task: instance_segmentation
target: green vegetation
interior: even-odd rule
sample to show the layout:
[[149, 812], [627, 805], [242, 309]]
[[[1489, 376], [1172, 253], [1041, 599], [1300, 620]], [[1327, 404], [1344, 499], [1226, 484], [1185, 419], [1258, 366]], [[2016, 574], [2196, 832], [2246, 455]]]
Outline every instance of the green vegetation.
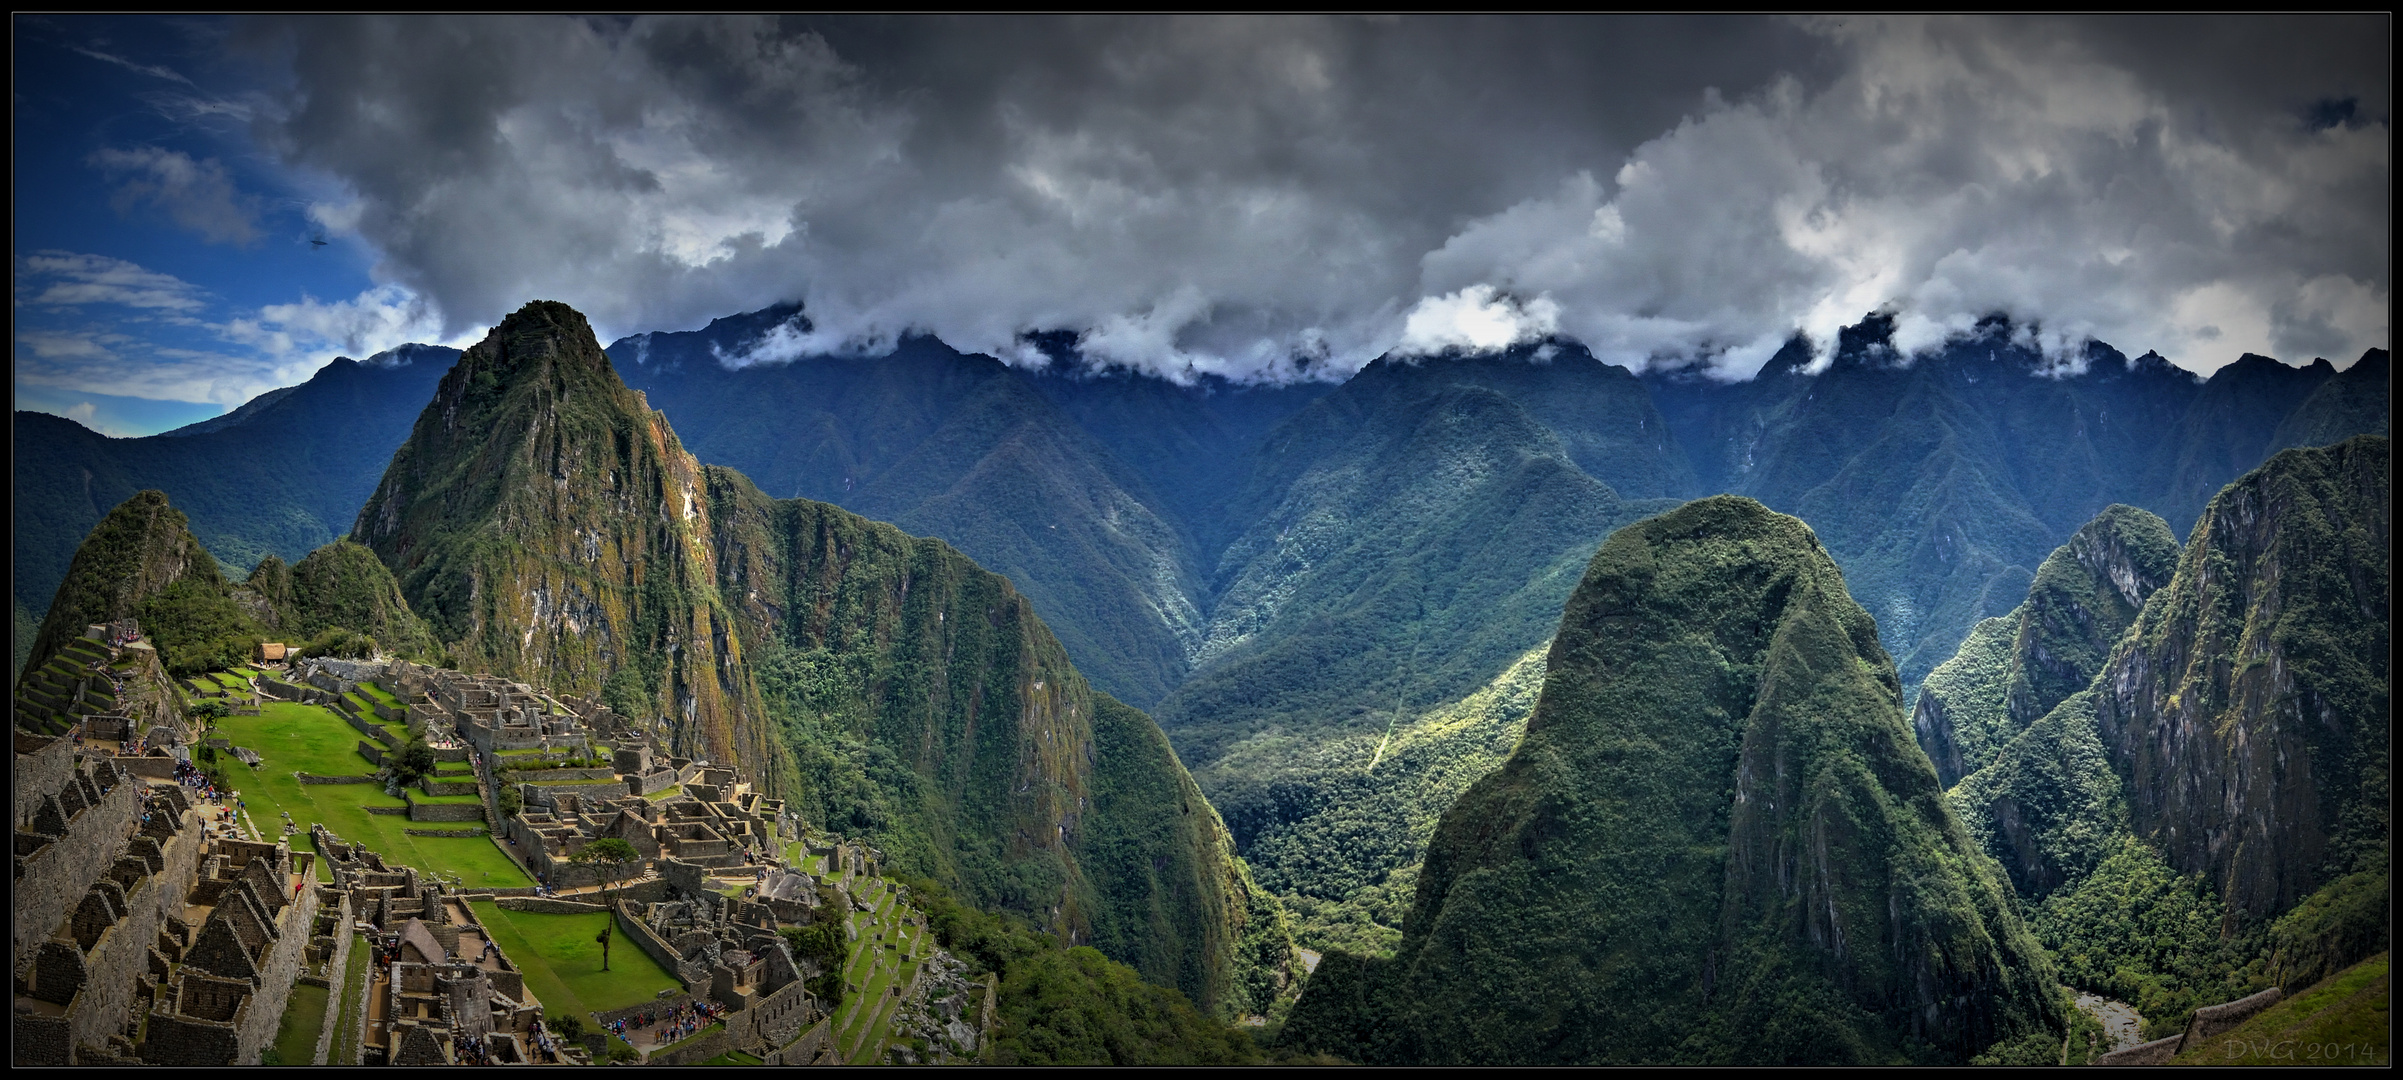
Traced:
[[2260, 931], [2222, 940], [2228, 914], [2212, 890], [2195, 875], [2179, 875], [2151, 847], [2123, 834], [2112, 853], [2076, 883], [2049, 896], [2030, 913], [2030, 929], [2056, 957], [2064, 983], [2132, 1004], [2146, 1020], [2144, 1038], [2160, 1038], [2182, 1031], [2194, 1008], [2236, 999], [2261, 988]]
[[291, 989], [272, 1049], [283, 1065], [307, 1065], [312, 1064], [327, 1015], [330, 996], [327, 988], [297, 982]]
[[437, 346], [403, 346], [369, 364], [338, 358], [297, 389], [270, 392], [228, 415], [176, 433], [131, 439], [107, 438], [62, 418], [30, 412], [16, 413], [12, 461], [14, 600], [38, 616], [50, 606], [54, 591], [68, 578], [75, 549], [114, 506], [146, 488], [166, 492], [189, 518], [189, 529], [228, 573], [237, 575], [271, 553], [293, 561], [345, 531], [455, 351]]
[[2182, 1050], [2170, 1064], [2228, 1066], [2304, 1066], [2351, 1065], [2384, 1066], [2390, 1064], [2391, 994], [2388, 953], [2381, 952], [2286, 998], [2236, 1028]]
[[[628, 842], [616, 837], [605, 837], [589, 842], [571, 857], [572, 863], [594, 869], [605, 888], [605, 901], [611, 909], [615, 909], [616, 885], [633, 874], [641, 863], [641, 856]], [[603, 922], [595, 941], [601, 946], [603, 972], [609, 970], [609, 954], [615, 926], [614, 921]]]
[[2136, 783], [2129, 792], [2130, 824], [2182, 872], [2201, 872], [2244, 923], [2267, 922], [2348, 873], [2386, 873], [2389, 827], [2391, 489], [2388, 439], [2363, 435], [2331, 447], [2285, 451], [2221, 491], [2199, 522], [2171, 583], [2154, 596], [2096, 681], [2097, 727], [2117, 769], [2133, 777], [2178, 776], [2178, 783]]
[[295, 841], [305, 845], [308, 824], [320, 821], [345, 840], [364, 844], [395, 863], [460, 877], [466, 885], [517, 887], [534, 883], [488, 837], [466, 833], [460, 838], [411, 836], [405, 831], [415, 825], [405, 816], [366, 813], [366, 807], [406, 807], [406, 800], [388, 796], [376, 784], [300, 784], [294, 772], [333, 777], [374, 774], [376, 767], [357, 754], [358, 733], [325, 707], [266, 701], [259, 716], [229, 716], [217, 722], [217, 730], [235, 745], [251, 748], [261, 755], [263, 765], [254, 771], [235, 764], [224, 782], [241, 793], [253, 820], [271, 830], [287, 811], [301, 830]]
[[[979, 906], [1009, 911], [1101, 947], [1222, 1015], [1258, 1007], [1256, 985], [1281, 993], [1290, 954], [1273, 901], [1254, 893], [1236, 867], [1222, 826], [1148, 717], [1091, 690], [1017, 590], [941, 542], [910, 537], [821, 503], [768, 500], [738, 474], [709, 467], [711, 519], [741, 557], [720, 563], [725, 593], [746, 582], [740, 623], [770, 715], [777, 719], [793, 802], [808, 820], [881, 847], [894, 871], [933, 878]], [[770, 607], [812, 616], [775, 621]]]
[[281, 609], [285, 634], [308, 639], [304, 655], [365, 656], [379, 649], [388, 654], [429, 660], [439, 653], [429, 628], [409, 609], [391, 573], [369, 548], [343, 538], [313, 550], [288, 572], [291, 602]]
[[[1157, 708], [1161, 723], [1214, 799], [1232, 785], [1217, 763], [1239, 743], [1268, 732], [1282, 732], [1300, 752], [1321, 741], [1386, 729], [1396, 720], [1466, 697], [1547, 637], [1595, 546], [1616, 527], [1673, 504], [1631, 503], [1578, 465], [1567, 442], [1546, 423], [1538, 396], [1510, 379], [1538, 370], [1519, 361], [1380, 362], [1285, 422], [1260, 451], [1264, 465], [1227, 511], [1239, 529], [1216, 559], [1219, 582], [1195, 673]], [[1632, 376], [1588, 361], [1570, 382], [1579, 400], [1601, 413], [1661, 425]], [[1666, 469], [1656, 447], [1647, 458]]]
[[470, 905], [494, 942], [518, 964], [529, 990], [545, 1005], [547, 1015], [586, 1018], [591, 1014], [650, 1001], [662, 990], [680, 987], [678, 980], [640, 949], [629, 949], [604, 971], [602, 947], [597, 938], [613, 921], [609, 914], [554, 914], [508, 911], [487, 900]]
[[2081, 690], [2011, 738], [1990, 763], [1957, 784], [1950, 793], [1951, 804], [1974, 840], [2007, 871], [2017, 892], [2029, 901], [2043, 900], [2056, 889], [2089, 873], [2129, 836], [2123, 786], [2097, 733], [2094, 694]]
[[1179, 992], [1144, 981], [1133, 970], [1086, 946], [1063, 950], [1056, 939], [1028, 928], [1021, 919], [978, 910], [960, 902], [934, 881], [923, 879], [907, 882], [912, 902], [927, 913], [929, 928], [943, 947], [970, 964], [973, 974], [999, 972], [999, 1030], [992, 1034], [990, 1062], [1008, 1065], [1176, 1065], [1257, 1063], [1262, 1056], [1246, 1034], [1199, 1011]]
[[340, 627], [334, 627], [326, 630], [296, 646], [297, 657], [304, 658], [323, 656], [352, 659], [364, 659], [377, 653], [377, 643], [372, 636]]
[[73, 559], [27, 656], [27, 668], [38, 668], [94, 624], [135, 617], [155, 643], [170, 674], [180, 677], [241, 663], [248, 658], [257, 627], [233, 601], [219, 566], [187, 529], [187, 520], [159, 491], [141, 491], [111, 511], [74, 550]]
[[2388, 951], [2391, 942], [2390, 903], [2391, 879], [2384, 865], [2374, 861], [2368, 870], [2345, 876], [2324, 886], [2270, 926], [2268, 938], [2270, 980], [2285, 987], [2311, 984], [2331, 975], [2355, 958]]
[[2051, 966], [2022, 926], [2004, 883], [1970, 845], [1902, 721], [1896, 679], [1867, 614], [1845, 594], [1842, 577], [1805, 525], [1741, 498], [1706, 499], [1619, 531], [1598, 552], [1561, 620], [1538, 707], [1506, 765], [1477, 781], [1444, 815], [1430, 843], [1405, 936], [1391, 961], [1328, 954], [1284, 1028], [1279, 1044], [1373, 1063], [1960, 1062], [1998, 1042], [2066, 1028]]
[[2063, 993], [2073, 1001], [2070, 1016], [2071, 1024], [2063, 1046], [2063, 1065], [2085, 1065], [2113, 1049], [2108, 1033], [2101, 1021], [2089, 1012], [2074, 1007], [2075, 992], [2064, 986]]
[[808, 981], [807, 990], [823, 1002], [829, 1011], [838, 1011], [845, 998], [847, 985], [844, 975], [849, 944], [845, 930], [849, 913], [846, 905], [830, 898], [814, 907], [809, 925], [783, 928], [779, 931], [799, 963], [817, 965], [822, 973]]
[[421, 736], [412, 736], [397, 752], [387, 756], [387, 763], [392, 779], [402, 785], [413, 784], [435, 771], [436, 762], [432, 748]]
[[363, 1026], [362, 1019], [369, 978], [369, 959], [373, 951], [363, 934], [354, 934], [339, 988], [342, 998], [341, 1012], [337, 1019], [338, 1027], [328, 1064], [338, 1066], [348, 1065], [358, 1060], [360, 1053], [360, 1037]]
[[1059, 1065], [1227, 1065], [1255, 1063], [1262, 1058], [1245, 1033], [1208, 1019], [1175, 993], [1142, 981], [1133, 970], [1113, 963], [1090, 946], [1044, 953], [1013, 966], [1001, 982], [1000, 1030], [993, 1039], [991, 1061], [1004, 1066]]
[[[519, 677], [562, 693], [597, 692], [621, 713], [672, 718], [670, 740], [692, 756], [750, 763], [761, 786], [822, 826], [876, 843], [893, 867], [942, 879], [981, 903], [1046, 918], [1060, 933], [1143, 946], [1146, 975], [1193, 986], [1210, 1009], [1242, 1008], [1256, 983], [1282, 988], [1287, 964], [1273, 901], [1246, 897], [1215, 815], [1179, 813], [1177, 822], [1119, 829], [1084, 804], [1106, 790], [1145, 794], [1191, 786], [1148, 719], [1114, 722], [1022, 595], [951, 548], [813, 502], [769, 500], [737, 473], [696, 464], [659, 416], [617, 378], [579, 313], [540, 301], [513, 313], [447, 375], [352, 532], [392, 569], [409, 604], [429, 621], [455, 666]], [[1127, 873], [1088, 874], [1080, 860], [1093, 843]], [[745, 655], [757, 678], [726, 678], [719, 655]], [[562, 594], [579, 597], [572, 620], [539, 610]], [[557, 501], [558, 484], [622, 497]]]
[[1295, 917], [1295, 941], [1310, 948], [1373, 956], [1392, 953], [1416, 887], [1425, 845], [1443, 811], [1476, 780], [1501, 765], [1517, 744], [1543, 683], [1548, 642], [1524, 654], [1491, 683], [1466, 698], [1397, 724], [1392, 732], [1366, 731], [1300, 753], [1276, 737], [1249, 740], [1221, 759], [1216, 768], [1232, 778], [1219, 800], [1263, 885], [1278, 894]]
[[2113, 644], [2135, 619], [2145, 599], [2172, 578], [2179, 548], [2166, 523], [2150, 512], [2115, 504], [2084, 525], [2040, 565], [2024, 601], [2005, 617], [1980, 622], [1950, 660], [1937, 666], [1922, 685], [1914, 718], [1916, 734], [1947, 785], [1992, 763], [2012, 738], [2090, 682], [2101, 669]]
[[[2001, 658], [1983, 629], [1929, 681], [1918, 719], [1932, 752], [1945, 747], [1946, 722], [2000, 712], [2022, 717], [2083, 677], [2088, 683], [2013, 736], [1950, 793], [1965, 822], [2031, 902], [2030, 925], [2071, 984], [2132, 1003], [2144, 1016], [2147, 1039], [2181, 1032], [2194, 1010], [2274, 985], [2306, 985], [2389, 946], [2386, 620], [2369, 613], [2386, 602], [2386, 442], [2366, 436], [2326, 450], [2290, 450], [2226, 488], [2210, 505], [2185, 552], [2170, 560], [2163, 531], [2138, 512], [2116, 507], [2053, 556], [2018, 612], [2015, 649]], [[2269, 760], [2291, 761], [2310, 775], [2272, 784], [2263, 775]], [[2296, 805], [2292, 784], [2316, 789], [2317, 799]], [[2129, 589], [2146, 598], [2140, 613], [2128, 618]], [[2119, 634], [2107, 653], [2097, 645], [2107, 631]], [[2169, 760], [2179, 783], [2162, 783]]]

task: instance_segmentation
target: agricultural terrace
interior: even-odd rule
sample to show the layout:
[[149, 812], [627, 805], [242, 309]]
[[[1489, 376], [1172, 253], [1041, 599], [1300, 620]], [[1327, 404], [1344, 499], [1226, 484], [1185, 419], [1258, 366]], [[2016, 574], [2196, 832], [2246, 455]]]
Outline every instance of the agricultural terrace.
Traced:
[[912, 910], [901, 902], [895, 889], [881, 878], [854, 878], [853, 895], [872, 909], [854, 912], [848, 917], [855, 936], [844, 970], [845, 999], [835, 1014], [833, 1030], [838, 1059], [850, 1064], [880, 1064], [892, 1039], [891, 1026], [922, 962], [935, 952], [931, 935], [911, 922]]
[[[534, 884], [483, 829], [471, 823], [444, 824], [414, 823], [404, 814], [372, 814], [369, 807], [405, 809], [409, 800], [434, 803], [477, 802], [476, 796], [429, 797], [413, 791], [406, 799], [389, 796], [376, 784], [301, 784], [294, 773], [345, 776], [374, 774], [377, 767], [357, 752], [362, 736], [329, 708], [298, 703], [263, 701], [258, 716], [228, 716], [215, 721], [215, 733], [260, 755], [261, 766], [248, 768], [221, 754], [217, 768], [248, 805], [249, 820], [271, 840], [279, 833], [285, 812], [302, 831], [295, 842], [305, 845], [308, 824], [320, 821], [343, 839], [368, 846], [392, 862], [459, 879], [467, 887], [520, 887]], [[451, 831], [456, 836], [410, 836], [411, 829]], [[328, 870], [319, 860], [321, 878]], [[401, 725], [386, 725], [399, 734]]]

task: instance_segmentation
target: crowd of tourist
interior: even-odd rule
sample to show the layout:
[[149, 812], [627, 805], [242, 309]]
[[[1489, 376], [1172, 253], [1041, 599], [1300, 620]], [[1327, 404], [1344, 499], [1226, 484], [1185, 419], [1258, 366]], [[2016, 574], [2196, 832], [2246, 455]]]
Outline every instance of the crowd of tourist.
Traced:
[[561, 1059], [562, 1049], [560, 1042], [552, 1036], [545, 1025], [538, 1022], [533, 1033], [533, 1042], [541, 1055], [553, 1060]]
[[726, 1010], [713, 1002], [694, 1000], [661, 1012], [647, 1011], [611, 1022], [610, 1030], [629, 1044], [633, 1044], [632, 1033], [657, 1026], [661, 1029], [653, 1037], [653, 1045], [669, 1044], [697, 1032], [722, 1018]]

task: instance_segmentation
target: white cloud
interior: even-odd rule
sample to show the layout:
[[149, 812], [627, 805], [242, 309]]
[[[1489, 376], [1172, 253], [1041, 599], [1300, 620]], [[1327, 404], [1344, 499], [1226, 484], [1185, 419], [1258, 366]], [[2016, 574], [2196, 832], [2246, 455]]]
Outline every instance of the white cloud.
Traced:
[[177, 224], [198, 233], [209, 241], [246, 246], [259, 239], [257, 198], [238, 191], [223, 164], [215, 159], [196, 160], [184, 152], [146, 146], [127, 149], [104, 148], [91, 154], [90, 163], [112, 177], [124, 177], [111, 203], [121, 215], [138, 205], [149, 204], [167, 213]]
[[252, 317], [235, 318], [213, 328], [227, 341], [249, 347], [272, 364], [304, 363], [311, 372], [338, 354], [360, 359], [410, 341], [465, 346], [481, 335], [445, 335], [440, 317], [426, 300], [403, 286], [386, 284], [368, 290], [348, 300], [328, 302], [305, 296], [297, 303], [264, 306]]
[[[381, 285], [346, 300], [322, 301], [306, 296], [296, 303], [271, 305], [219, 322], [204, 321], [207, 296], [191, 284], [130, 262], [90, 254], [46, 251], [18, 259], [20, 303], [52, 310], [40, 326], [20, 322], [15, 335], [16, 378], [23, 384], [91, 394], [236, 406], [265, 391], [302, 382], [339, 354], [363, 359], [406, 342], [471, 345], [471, 336], [446, 337], [441, 320], [425, 300], [400, 285]], [[88, 306], [126, 306], [144, 314], [77, 324]], [[139, 335], [145, 321], [173, 326], [171, 335]]]
[[[206, 305], [202, 289], [171, 275], [148, 270], [132, 262], [96, 255], [47, 250], [19, 259], [20, 295], [29, 304], [65, 307], [93, 304], [108, 304], [173, 312], [192, 312]], [[26, 284], [47, 281], [36, 294], [24, 298]]]
[[2328, 94], [2384, 103], [2383, 54], [2361, 62], [2341, 21], [2271, 21], [2224, 49], [2208, 19], [2144, 24], [2052, 19], [1733, 20], [995, 20], [876, 25], [717, 18], [315, 20], [281, 25], [295, 63], [290, 92], [262, 123], [286, 158], [341, 190], [310, 207], [313, 221], [366, 239], [420, 318], [464, 337], [538, 296], [582, 308], [605, 334], [697, 325], [711, 317], [800, 298], [810, 316], [728, 361], [769, 363], [815, 352], [874, 352], [912, 331], [1028, 363], [1028, 333], [1069, 330], [1089, 359], [1183, 378], [1345, 374], [1390, 348], [1470, 348], [1557, 332], [1618, 363], [1701, 359], [1720, 377], [1748, 376], [1798, 328], [1823, 343], [1871, 310], [1892, 311], [1905, 349], [1925, 348], [2001, 312], [2059, 357], [2092, 335], [2206, 371], [2250, 350], [2348, 357], [2387, 340], [2390, 131], [2383, 113], [2313, 130], [2299, 110]]
[[81, 46], [70, 46], [75, 51], [89, 57], [138, 73], [190, 86], [192, 82], [188, 77], [161, 65], [144, 64], [116, 55]]
[[1510, 297], [1498, 296], [1493, 286], [1481, 282], [1448, 295], [1423, 298], [1406, 316], [1398, 351], [1415, 355], [1429, 355], [1455, 349], [1470, 352], [1494, 352], [1550, 335], [1558, 327], [1559, 307], [1546, 295], [1523, 304]]
[[1855, 59], [1844, 76], [1817, 93], [1783, 82], [1753, 101], [1719, 103], [1635, 151], [1610, 193], [1581, 173], [1553, 192], [1472, 222], [1424, 260], [1423, 289], [1431, 294], [1477, 280], [1556, 297], [1562, 330], [1611, 360], [1633, 364], [1666, 354], [1756, 370], [1762, 346], [1798, 326], [1824, 349], [1838, 329], [1879, 308], [1896, 314], [1898, 347], [1925, 350], [1996, 312], [2012, 316], [2047, 353], [2073, 363], [2090, 337], [2137, 351], [2155, 347], [2180, 364], [2208, 372], [2247, 351], [2287, 354], [2301, 344], [2350, 356], [2387, 342], [2387, 281], [2354, 275], [2385, 263], [2387, 228], [2364, 229], [2362, 195], [2383, 189], [2389, 165], [2383, 126], [2314, 133], [2295, 123], [2260, 134], [2262, 153], [2220, 141], [2130, 74], [2098, 63], [2068, 40], [1989, 25], [1919, 20], [1852, 20], [1828, 31]]

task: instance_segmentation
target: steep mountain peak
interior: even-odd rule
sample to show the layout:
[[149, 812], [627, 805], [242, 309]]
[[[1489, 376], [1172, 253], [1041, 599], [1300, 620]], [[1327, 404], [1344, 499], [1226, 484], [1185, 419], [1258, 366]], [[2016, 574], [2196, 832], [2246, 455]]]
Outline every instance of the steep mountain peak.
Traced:
[[1997, 1039], [2058, 1027], [2051, 972], [1996, 879], [1974, 855], [1900, 720], [1897, 679], [1869, 618], [1808, 526], [1746, 498], [1718, 495], [1621, 529], [1601, 546], [1564, 611], [1535, 713], [1506, 765], [1475, 783], [1444, 816], [1431, 843], [1401, 947], [1390, 965], [1330, 956], [1307, 988], [1285, 1032], [1294, 1044], [1371, 1061], [1519, 1063], [1959, 1061]]
[[664, 419], [620, 380], [583, 315], [562, 304], [537, 300], [516, 311], [466, 352], [443, 380], [351, 531], [392, 570], [410, 607], [427, 619], [463, 667], [512, 675], [562, 693], [602, 693], [622, 714], [663, 719], [680, 752], [726, 760], [768, 761], [756, 690], [726, 629], [731, 619], [716, 599], [706, 483]]
[[561, 381], [597, 378], [605, 373], [607, 383], [621, 385], [585, 316], [562, 303], [533, 300], [508, 316], [459, 358], [458, 369], [466, 375], [474, 388], [487, 390], [501, 383], [517, 383], [540, 373]]
[[171, 506], [165, 492], [144, 489], [114, 508], [89, 534], [78, 549], [42, 623], [25, 671], [32, 673], [90, 625], [135, 617], [145, 603], [180, 582], [191, 581], [210, 594], [222, 594], [227, 587], [217, 563], [188, 529], [185, 515]]
[[2390, 442], [2365, 434], [2325, 448], [2287, 449], [2218, 492], [2198, 521], [2171, 581], [2151, 600], [2094, 685], [2102, 741], [2131, 782], [2131, 824], [2181, 872], [2201, 874], [2237, 910], [2255, 919], [2274, 915], [2337, 876], [2385, 862], [2391, 674], [2391, 527]]
[[2009, 740], [2088, 684], [2104, 663], [2114, 642], [2136, 618], [2146, 600], [2171, 578], [2179, 554], [2176, 536], [2159, 516], [2139, 508], [2114, 503], [2087, 523], [2040, 564], [2023, 602], [2007, 614], [1979, 624], [1956, 654], [1929, 673], [1912, 714], [1915, 735], [1948, 786], [1986, 766]]

